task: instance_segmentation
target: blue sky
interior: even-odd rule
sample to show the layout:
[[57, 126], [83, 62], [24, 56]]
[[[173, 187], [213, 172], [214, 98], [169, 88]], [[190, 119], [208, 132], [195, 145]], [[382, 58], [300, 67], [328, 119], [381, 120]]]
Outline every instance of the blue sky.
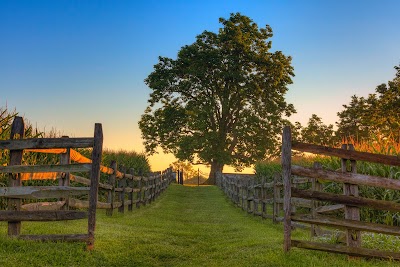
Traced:
[[[143, 151], [137, 123], [146, 106], [150, 91], [143, 81], [152, 70], [159, 56], [175, 57], [181, 47], [194, 42], [196, 36], [205, 30], [216, 31], [221, 26], [217, 20], [221, 17], [228, 18], [230, 13], [239, 12], [250, 17], [262, 28], [268, 23], [273, 29], [272, 50], [281, 50], [284, 54], [292, 56], [296, 75], [287, 95], [287, 100], [295, 105], [298, 112], [291, 120], [305, 124], [313, 112], [322, 117], [324, 122], [333, 124], [337, 120], [336, 115], [354, 94], [365, 96], [373, 92], [376, 86], [393, 78], [395, 73], [393, 66], [400, 64], [400, 0], [380, 0], [268, 1], [247, 0], [157, 1], [82, 1], [47, 1], [43, 0], [19, 1], [0, 0], [0, 105], [14, 108], [41, 129], [54, 129], [71, 136], [91, 136], [95, 122], [103, 123], [106, 148]], [[152, 157], [152, 165], [156, 170], [159, 165], [160, 157]]]

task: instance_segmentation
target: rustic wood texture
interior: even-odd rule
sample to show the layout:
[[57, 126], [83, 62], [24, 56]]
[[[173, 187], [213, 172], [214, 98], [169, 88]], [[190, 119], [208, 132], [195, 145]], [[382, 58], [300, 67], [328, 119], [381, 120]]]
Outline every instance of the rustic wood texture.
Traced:
[[90, 175], [91, 184], [90, 188], [89, 199], [88, 222], [88, 233], [87, 250], [94, 250], [95, 233], [96, 223], [96, 208], [98, 197], [98, 187], [100, 175], [100, 170], [102, 154], [103, 142], [103, 136], [102, 125], [96, 122], [94, 133], [94, 143], [92, 153], [92, 161]]
[[93, 147], [93, 138], [34, 138], [32, 139], [5, 140], [0, 140], [0, 149], [18, 150], [31, 149], [37, 149], [60, 148], [78, 148]]
[[289, 251], [291, 247], [291, 209], [292, 211], [291, 198], [291, 154], [292, 145], [291, 142], [291, 131], [290, 126], [286, 126], [283, 130], [282, 143], [282, 174], [284, 186], [284, 246], [283, 248], [285, 252]]
[[[90, 179], [89, 179], [79, 176], [71, 174], [70, 179], [71, 180], [75, 182], [90, 186], [91, 182]], [[99, 183], [99, 188], [105, 189], [107, 190], [111, 190], [114, 188], [109, 184], [103, 183]]]
[[[23, 138], [24, 138], [24, 122], [22, 117], [15, 116], [11, 129], [10, 138], [10, 142], [14, 142]], [[23, 150], [19, 150], [15, 148], [10, 149], [10, 153], [9, 166], [11, 167], [15, 165], [20, 165], [22, 161]], [[19, 236], [21, 227], [21, 222], [17, 221], [8, 222], [8, 236]], [[21, 183], [20, 174], [13, 174], [9, 174], [8, 182], [10, 187], [20, 187]], [[21, 202], [19, 199], [8, 199], [8, 211], [20, 211]]]
[[92, 164], [69, 164], [67, 165], [26, 165], [4, 166], [0, 166], [0, 173], [26, 173], [47, 172], [86, 172], [90, 171], [91, 165]]
[[[71, 149], [69, 148], [67, 148], [65, 152], [65, 153], [60, 154], [60, 164], [62, 165], [71, 164]], [[59, 178], [59, 186], [69, 186], [70, 184], [70, 172], [64, 172], [63, 174], [62, 172]], [[67, 197], [61, 198], [60, 201], [65, 201], [65, 203], [68, 203], [68, 195]], [[64, 205], [62, 208], [65, 210], [68, 210], [68, 205]], [[68, 138], [68, 136], [63, 136], [63, 138]]]
[[69, 220], [73, 220], [87, 218], [87, 212], [79, 211], [0, 211], [0, 221], [12, 221], [10, 222], [19, 221], [54, 221]]
[[292, 188], [292, 196], [301, 198], [310, 199], [316, 199], [322, 201], [328, 201], [330, 202], [359, 207], [367, 207], [381, 210], [385, 210], [397, 212], [400, 211], [400, 204], [390, 201], [377, 200], [360, 197], [341, 195], [331, 193], [321, 192], [309, 190], [303, 190]]
[[381, 251], [370, 249], [356, 247], [352, 247], [340, 245], [331, 244], [314, 242], [306, 241], [292, 240], [292, 246], [300, 248], [330, 252], [345, 254], [352, 256], [358, 256], [376, 258], [380, 258], [392, 260], [400, 260], [400, 253]]
[[0, 197], [13, 198], [18, 198], [33, 199], [56, 198], [66, 197], [69, 195], [79, 195], [88, 194], [90, 188], [81, 187], [57, 186], [23, 186], [19, 187], [0, 187]]
[[358, 174], [354, 173], [343, 173], [334, 171], [324, 170], [316, 170], [299, 166], [292, 165], [292, 174], [294, 175], [305, 176], [318, 179], [323, 177], [324, 180], [328, 180], [341, 183], [346, 183], [371, 186], [383, 188], [396, 190], [400, 190], [400, 180], [386, 178], [374, 176]]
[[[346, 241], [348, 246], [355, 247], [361, 247], [361, 233], [353, 229], [347, 229], [346, 234]], [[360, 221], [360, 212], [358, 207], [351, 206], [345, 205], [344, 211], [345, 215], [345, 219]], [[358, 197], [359, 195], [358, 185], [347, 183], [343, 183], [343, 191], [344, 195]], [[346, 172], [357, 173], [356, 163], [355, 159], [350, 161], [350, 170], [347, 170], [346, 159], [341, 159], [342, 172]], [[354, 146], [350, 144], [343, 144], [341, 149], [346, 149], [354, 152]]]
[[384, 164], [396, 166], [400, 166], [400, 158], [396, 156], [383, 155], [349, 150], [345, 150], [337, 148], [325, 147], [325, 146], [295, 142], [292, 146], [293, 149], [299, 151], [317, 154], [322, 154], [328, 156], [333, 156], [346, 159], [353, 160], [358, 160], [371, 162]]
[[[321, 206], [321, 203], [315, 200], [311, 200], [311, 213], [312, 217], [314, 217], [318, 214], [317, 213], [316, 209], [320, 206]], [[315, 191], [322, 191], [322, 184], [318, 181], [319, 180], [314, 178], [312, 181], [312, 190]], [[310, 232], [311, 230], [311, 237], [314, 237], [318, 235], [319, 227], [313, 224], [311, 226]], [[322, 169], [322, 164], [319, 162], [314, 162], [313, 167], [314, 170]]]
[[30, 203], [22, 205], [21, 206], [21, 210], [29, 211], [44, 210], [60, 210], [65, 206], [66, 202], [67, 201], [58, 201], [54, 202], [42, 202]]
[[292, 215], [292, 220], [294, 221], [314, 224], [327, 226], [331, 226], [343, 229], [352, 229], [361, 231], [381, 233], [386, 234], [400, 236], [399, 226], [392, 226], [381, 224], [364, 222], [345, 219], [338, 219], [333, 217], [323, 216], [315, 215], [317, 216], [305, 215]]
[[[89, 201], [85, 200], [81, 200], [73, 198], [70, 198], [69, 201], [69, 206], [74, 208], [81, 209], [87, 209], [91, 206], [89, 206]], [[111, 203], [101, 202], [98, 201], [96, 205], [96, 208], [99, 209], [110, 209], [111, 207]], [[114, 207], [121, 205], [119, 203], [119, 202], [114, 202]]]

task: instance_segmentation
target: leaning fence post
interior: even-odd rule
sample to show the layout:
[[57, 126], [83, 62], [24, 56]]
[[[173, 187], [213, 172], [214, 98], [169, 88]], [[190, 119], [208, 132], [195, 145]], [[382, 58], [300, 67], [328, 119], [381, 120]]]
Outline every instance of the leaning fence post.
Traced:
[[108, 203], [110, 203], [110, 208], [106, 210], [106, 215], [108, 216], [112, 216], [113, 214], [114, 205], [115, 197], [115, 180], [117, 169], [117, 165], [116, 161], [112, 161], [110, 167], [112, 170], [113, 168], [113, 173], [109, 175], [108, 179], [108, 183], [112, 186], [112, 189], [108, 191]]
[[[11, 130], [10, 139], [24, 139], [24, 122], [22, 117], [16, 116], [12, 124]], [[16, 165], [21, 165], [23, 153], [23, 150], [10, 150], [9, 166]], [[12, 221], [14, 222], [8, 221], [8, 236], [18, 236], [20, 233], [21, 225], [21, 221]], [[21, 186], [20, 174], [9, 174], [8, 182], [10, 187], [16, 187]], [[8, 210], [20, 211], [21, 199], [14, 199], [10, 198], [8, 201]]]
[[291, 186], [291, 131], [290, 126], [285, 126], [283, 130], [282, 141], [282, 169], [284, 189], [284, 251], [287, 252], [290, 250], [291, 246]]

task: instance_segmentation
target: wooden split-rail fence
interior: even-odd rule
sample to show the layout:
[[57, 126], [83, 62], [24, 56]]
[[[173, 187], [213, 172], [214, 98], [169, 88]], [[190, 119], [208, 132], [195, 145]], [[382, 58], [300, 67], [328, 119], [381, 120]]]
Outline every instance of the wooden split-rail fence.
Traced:
[[[95, 124], [94, 137], [84, 138], [38, 138], [24, 139], [24, 123], [22, 117], [16, 117], [12, 126], [10, 140], [0, 140], [0, 149], [9, 149], [9, 166], [0, 166], [0, 173], [8, 174], [8, 187], [0, 187], [0, 197], [7, 200], [7, 210], [0, 210], [0, 221], [8, 221], [8, 236], [21, 239], [45, 241], [71, 241], [86, 242], [88, 250], [94, 249], [94, 237], [96, 221], [96, 209], [106, 209], [106, 215], [112, 215], [114, 208], [123, 213], [126, 206], [129, 211], [152, 202], [167, 188], [171, 181], [175, 180], [175, 175], [170, 168], [165, 171], [136, 176], [133, 169], [126, 170], [122, 165], [118, 171], [117, 162], [112, 162], [110, 167], [101, 166], [103, 136], [101, 124]], [[83, 234], [57, 235], [21, 235], [21, 221], [53, 221], [83, 219], [88, 218], [88, 232]], [[23, 152], [50, 153], [60, 154], [60, 164], [52, 165], [22, 165]], [[50, 186], [23, 186], [23, 181], [30, 180], [47, 180], [49, 179], [58, 180], [58, 185]], [[88, 159], [77, 152], [74, 148], [88, 148], [92, 148], [92, 158]], [[39, 202], [23, 204], [25, 200], [31, 201], [42, 199], [55, 199], [51, 202]], [[100, 183], [100, 173], [105, 173], [108, 177], [107, 181]], [[73, 173], [84, 173], [89, 172], [89, 179]], [[99, 188], [103, 191], [102, 197], [107, 201], [99, 201]], [[71, 164], [71, 158], [78, 163]]]
[[[270, 219], [275, 223], [282, 222], [284, 218], [283, 215], [283, 205], [284, 201], [283, 194], [283, 185], [281, 173], [276, 173], [268, 177], [259, 177], [253, 174], [221, 173], [216, 173], [216, 182], [217, 184], [231, 200], [235, 205], [250, 214], [264, 218]], [[292, 209], [303, 208], [309, 209], [312, 208], [312, 201], [298, 198], [292, 198]], [[293, 181], [293, 187], [301, 187], [310, 185], [313, 179], [296, 177]], [[293, 223], [292, 227], [307, 227], [303, 224], [299, 224]]]
[[[400, 190], [400, 181], [396, 179], [357, 174], [357, 160], [394, 166], [400, 166], [400, 157], [354, 151], [353, 145], [343, 145], [341, 149], [296, 142], [292, 142], [290, 127], [284, 127], [282, 142], [282, 168], [284, 200], [284, 251], [288, 252], [293, 247], [339, 253], [357, 257], [373, 257], [400, 260], [400, 253], [362, 247], [362, 232], [369, 232], [400, 236], [400, 227], [376, 223], [361, 221], [360, 216], [360, 208], [365, 208], [395, 212], [400, 212], [400, 205], [394, 201], [378, 200], [359, 195], [359, 186], [382, 188], [392, 190]], [[293, 222], [310, 224], [314, 230], [320, 226], [341, 229], [345, 232], [346, 244], [330, 244], [316, 241], [294, 240], [291, 237], [292, 226]], [[314, 164], [314, 168], [306, 168], [291, 164], [292, 150], [342, 158], [342, 169], [338, 171], [325, 170], [318, 164]], [[294, 198], [307, 200], [311, 201], [313, 206], [320, 206], [318, 210], [333, 211], [341, 208], [344, 212], [333, 213], [337, 215], [323, 215], [313, 208], [309, 214], [298, 214], [292, 207]], [[312, 189], [301, 189], [293, 186], [294, 176], [315, 179]], [[341, 183], [343, 188], [341, 193], [336, 194], [323, 191], [319, 181]], [[330, 203], [322, 207], [321, 203]]]

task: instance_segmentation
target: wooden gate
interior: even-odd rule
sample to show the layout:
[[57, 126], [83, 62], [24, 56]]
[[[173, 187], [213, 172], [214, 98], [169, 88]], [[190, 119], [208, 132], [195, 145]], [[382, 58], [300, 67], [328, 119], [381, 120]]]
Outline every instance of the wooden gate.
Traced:
[[[284, 127], [282, 142], [282, 170], [284, 186], [284, 251], [287, 252], [293, 247], [347, 254], [353, 256], [375, 257], [400, 260], [400, 253], [362, 248], [361, 232], [372, 232], [400, 236], [400, 227], [368, 222], [360, 221], [359, 208], [366, 207], [373, 209], [400, 212], [400, 204], [393, 201], [377, 200], [359, 196], [358, 189], [359, 185], [396, 190], [400, 190], [400, 180], [357, 174], [356, 169], [356, 161], [359, 160], [396, 166], [400, 166], [400, 158], [393, 156], [381, 155], [354, 151], [351, 145], [345, 145], [340, 149], [302, 143], [292, 143], [290, 127]], [[344, 229], [346, 234], [346, 245], [332, 244], [291, 239], [291, 232], [292, 222], [298, 222], [335, 228]], [[318, 167], [308, 168], [297, 166], [291, 164], [291, 149], [299, 151], [338, 157], [342, 159], [342, 171], [336, 171], [324, 170]], [[303, 215], [298, 215], [292, 212], [292, 198], [302, 198], [316, 202], [320, 201], [332, 203], [331, 208], [344, 207], [344, 218], [322, 215], [313, 212]], [[293, 175], [325, 180], [343, 184], [343, 194], [337, 194], [319, 191], [317, 185], [311, 190], [303, 190], [292, 186]], [[345, 163], [350, 160], [350, 164]]]
[[[0, 221], [8, 221], [8, 236], [13, 237], [30, 240], [53, 241], [62, 240], [87, 242], [87, 248], [90, 250], [94, 248], [94, 236], [96, 220], [96, 206], [98, 195], [98, 189], [100, 173], [100, 165], [102, 153], [103, 136], [101, 124], [95, 124], [94, 137], [88, 138], [41, 138], [23, 139], [24, 135], [24, 123], [22, 117], [16, 117], [12, 126], [10, 140], [0, 141], [0, 149], [8, 149], [10, 152], [10, 158], [8, 166], [0, 166], [0, 173], [8, 173], [8, 187], [0, 187], [0, 197], [8, 198], [8, 210], [4, 210], [0, 211]], [[86, 148], [92, 147], [92, 163], [69, 164], [69, 160], [65, 161], [61, 160], [61, 164], [57, 165], [21, 165], [24, 149], [35, 149]], [[88, 232], [84, 234], [58, 235], [21, 235], [21, 221], [53, 221], [82, 219], [88, 217]], [[22, 186], [21, 179], [21, 175], [25, 173], [50, 173], [56, 172], [66, 174], [73, 172], [90, 172], [90, 187], [73, 187], [68, 184], [63, 184], [60, 179], [59, 186]], [[83, 194], [89, 194], [89, 211], [56, 210], [51, 210], [25, 211], [21, 210], [21, 199], [67, 198], [70, 195], [81, 195]]]

